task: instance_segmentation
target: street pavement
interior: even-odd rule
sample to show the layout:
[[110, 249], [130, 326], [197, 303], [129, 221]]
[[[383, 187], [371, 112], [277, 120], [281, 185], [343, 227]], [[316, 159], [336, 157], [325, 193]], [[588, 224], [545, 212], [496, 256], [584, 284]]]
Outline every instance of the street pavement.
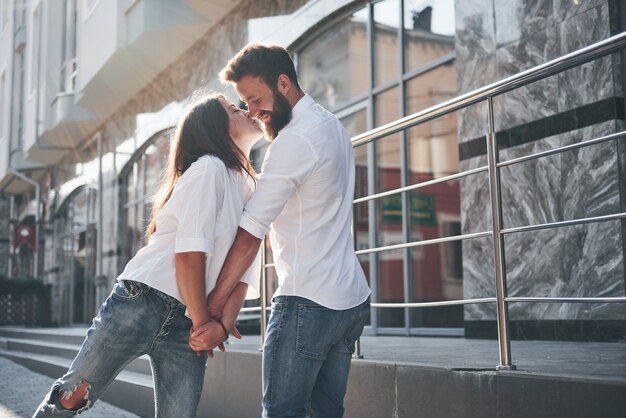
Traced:
[[[0, 418], [30, 418], [55, 380], [34, 372], [5, 358], [0, 357]], [[138, 418], [138, 416], [101, 401], [97, 401], [91, 409], [79, 415], [81, 417], [90, 418]]]

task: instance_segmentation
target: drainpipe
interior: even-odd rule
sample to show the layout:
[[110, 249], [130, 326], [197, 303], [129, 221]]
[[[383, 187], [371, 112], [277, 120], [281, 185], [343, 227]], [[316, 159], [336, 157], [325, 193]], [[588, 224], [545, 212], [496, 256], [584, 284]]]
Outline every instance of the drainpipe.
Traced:
[[95, 309], [102, 304], [106, 298], [106, 291], [108, 287], [108, 279], [103, 272], [103, 234], [104, 228], [103, 211], [103, 186], [104, 182], [103, 175], [103, 156], [102, 135], [99, 131], [97, 135], [97, 147], [99, 171], [98, 175], [97, 216], [97, 233], [96, 272], [96, 277], [95, 282], [96, 292]]
[[[12, 279], [13, 265], [13, 246], [14, 244], [13, 239], [13, 235], [11, 232], [9, 235], [9, 254], [10, 252], [8, 263], [8, 268], [7, 277]], [[10, 198], [9, 217], [9, 226], [15, 218], [15, 196], [11, 194]]]
[[35, 187], [36, 193], [36, 210], [35, 214], [36, 224], [36, 247], [34, 255], [34, 274], [35, 278], [39, 279], [39, 265], [40, 243], [40, 222], [41, 224], [40, 215], [40, 186], [38, 182], [12, 168], [8, 168], [8, 172], [21, 179], [29, 183]]

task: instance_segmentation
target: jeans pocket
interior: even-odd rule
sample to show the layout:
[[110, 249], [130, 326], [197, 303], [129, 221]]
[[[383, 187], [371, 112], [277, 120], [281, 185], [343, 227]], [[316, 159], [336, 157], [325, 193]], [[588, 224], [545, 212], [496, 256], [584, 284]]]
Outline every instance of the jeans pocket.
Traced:
[[366, 324], [369, 319], [370, 315], [370, 309], [369, 298], [363, 305], [358, 307], [356, 311], [356, 315], [352, 324], [348, 330], [345, 338], [344, 343], [348, 349], [350, 353], [354, 353], [356, 340], [360, 337]]
[[336, 330], [337, 319], [335, 313], [331, 310], [320, 306], [298, 305], [298, 318], [296, 340], [296, 354], [316, 360], [322, 360], [326, 359], [328, 351], [332, 345], [333, 336]]
[[125, 300], [129, 300], [137, 298], [142, 292], [142, 287], [133, 281], [125, 280], [127, 281], [118, 281], [113, 289], [112, 295], [119, 299]]

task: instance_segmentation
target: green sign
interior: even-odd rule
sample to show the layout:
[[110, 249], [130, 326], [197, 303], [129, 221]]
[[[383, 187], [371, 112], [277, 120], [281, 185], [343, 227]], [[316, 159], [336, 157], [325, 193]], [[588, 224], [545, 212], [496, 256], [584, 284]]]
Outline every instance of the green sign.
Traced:
[[[431, 195], [420, 194], [410, 196], [409, 204], [410, 210], [410, 223], [415, 224], [433, 226], [437, 224], [436, 208], [435, 203], [435, 197]], [[400, 194], [395, 195], [387, 196], [382, 197], [382, 223], [402, 223], [402, 198]]]

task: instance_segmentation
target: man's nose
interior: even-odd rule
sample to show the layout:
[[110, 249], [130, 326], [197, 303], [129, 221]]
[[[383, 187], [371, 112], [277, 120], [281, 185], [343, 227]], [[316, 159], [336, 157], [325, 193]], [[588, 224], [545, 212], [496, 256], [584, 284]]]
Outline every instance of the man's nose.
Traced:
[[253, 104], [248, 104], [248, 116], [254, 118], [255, 118], [258, 116], [259, 112], [259, 110], [257, 106]]

